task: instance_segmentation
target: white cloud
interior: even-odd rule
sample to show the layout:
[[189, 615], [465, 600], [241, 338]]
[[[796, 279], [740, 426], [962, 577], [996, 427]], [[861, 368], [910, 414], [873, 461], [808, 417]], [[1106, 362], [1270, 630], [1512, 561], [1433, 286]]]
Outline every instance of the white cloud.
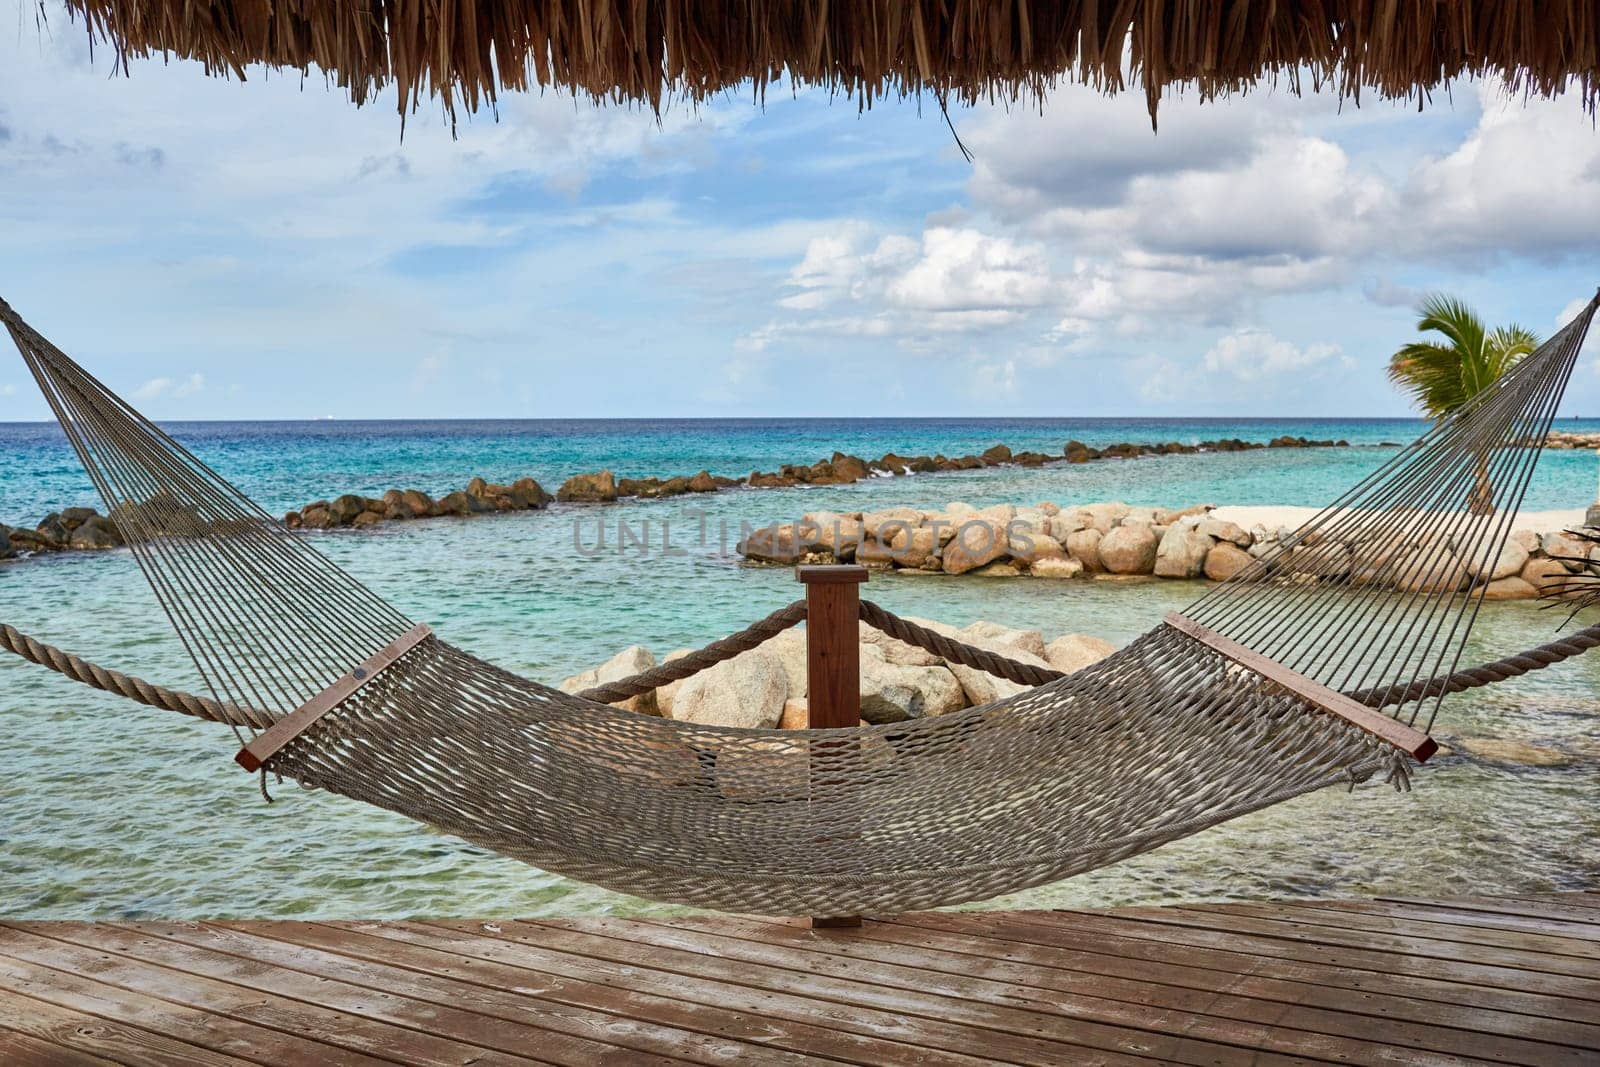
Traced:
[[171, 388], [173, 384], [173, 379], [166, 377], [156, 377], [146, 381], [134, 389], [130, 395], [134, 401], [148, 401], [165, 395]]
[[903, 308], [962, 314], [999, 322], [998, 316], [1040, 307], [1050, 301], [1055, 288], [1049, 263], [1041, 247], [989, 235], [975, 229], [931, 228], [923, 232], [920, 258], [885, 287], [889, 301]]
[[788, 292], [776, 302], [791, 318], [775, 320], [740, 338], [737, 345], [746, 350], [762, 350], [787, 335], [828, 334], [881, 337], [895, 335], [905, 344], [920, 345], [927, 336], [992, 331], [1018, 324], [1059, 301], [1060, 286], [1042, 245], [994, 235], [969, 227], [928, 227], [915, 239], [898, 233], [876, 237], [868, 225], [856, 223], [813, 238], [785, 281]]
[[1498, 258], [1509, 253], [1549, 260], [1569, 256], [1593, 256], [1600, 239], [1600, 143], [1590, 119], [1570, 97], [1551, 100], [1508, 98], [1496, 83], [1474, 87], [1483, 111], [1470, 135], [1449, 153], [1421, 161], [1410, 174], [1404, 194], [1404, 218], [1410, 256], [1437, 261], [1449, 256]]
[[1301, 348], [1259, 329], [1241, 329], [1219, 338], [1202, 357], [1201, 364], [1206, 372], [1227, 376], [1242, 382], [1251, 382], [1293, 373], [1303, 373], [1330, 366], [1354, 364], [1341, 355], [1340, 347], [1336, 344], [1318, 343]]
[[130, 398], [136, 401], [146, 402], [167, 396], [176, 399], [184, 399], [200, 393], [205, 387], [204, 375], [196, 372], [181, 380], [163, 376], [153, 378], [146, 381], [130, 392]]

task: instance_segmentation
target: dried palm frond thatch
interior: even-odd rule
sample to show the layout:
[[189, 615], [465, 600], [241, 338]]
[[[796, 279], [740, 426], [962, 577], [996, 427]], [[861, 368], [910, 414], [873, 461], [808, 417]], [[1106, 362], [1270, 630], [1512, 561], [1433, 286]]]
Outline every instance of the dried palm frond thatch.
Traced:
[[939, 101], [1040, 100], [1061, 81], [1081, 82], [1109, 93], [1142, 87], [1152, 115], [1167, 89], [1190, 87], [1206, 98], [1282, 81], [1297, 93], [1303, 81], [1354, 100], [1365, 90], [1422, 104], [1449, 79], [1462, 75], [1497, 75], [1511, 93], [1552, 95], [1575, 83], [1592, 114], [1600, 91], [1600, 5], [1594, 0], [1139, 0], [856, 0], [329, 0], [64, 0], [70, 12], [85, 21], [92, 37], [111, 42], [125, 71], [130, 57], [173, 56], [198, 60], [213, 74], [243, 76], [251, 64], [309, 72], [316, 67], [360, 104], [394, 84], [402, 114], [435, 95], [449, 116], [491, 105], [502, 92], [557, 86], [601, 100], [643, 103], [658, 110], [672, 96], [696, 100], [750, 81], [757, 96], [784, 77], [844, 94], [864, 109], [883, 96], [930, 93]]

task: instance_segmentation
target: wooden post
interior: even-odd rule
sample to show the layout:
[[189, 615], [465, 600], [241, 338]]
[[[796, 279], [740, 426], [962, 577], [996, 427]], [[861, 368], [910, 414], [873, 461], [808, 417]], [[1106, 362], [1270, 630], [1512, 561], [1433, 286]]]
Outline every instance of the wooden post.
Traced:
[[[818, 565], [797, 567], [797, 579], [807, 587], [807, 612], [808, 726], [814, 729], [858, 726], [860, 722], [859, 585], [868, 580], [867, 568], [857, 565]], [[860, 916], [812, 916], [812, 928], [859, 927]]]

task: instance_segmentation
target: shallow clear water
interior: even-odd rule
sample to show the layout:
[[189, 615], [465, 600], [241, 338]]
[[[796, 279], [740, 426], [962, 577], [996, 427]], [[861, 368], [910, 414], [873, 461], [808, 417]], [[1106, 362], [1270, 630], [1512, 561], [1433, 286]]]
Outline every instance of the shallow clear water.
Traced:
[[[704, 643], [799, 595], [789, 571], [742, 566], [730, 551], [741, 526], [795, 517], [805, 510], [1053, 499], [1063, 503], [1118, 498], [1134, 503], [1323, 503], [1385, 458], [1379, 442], [1409, 440], [1418, 423], [1058, 423], [964, 420], [932, 423], [538, 424], [208, 425], [175, 428], [205, 458], [275, 510], [345, 489], [372, 493], [396, 485], [450, 489], [475, 474], [503, 480], [530, 473], [549, 485], [568, 473], [608, 465], [626, 474], [762, 470], [842, 449], [862, 454], [977, 451], [995, 442], [1056, 450], [1068, 435], [1092, 442], [1297, 434], [1346, 438], [1370, 447], [1197, 456], [886, 479], [829, 489], [726, 492], [702, 498], [420, 523], [321, 535], [318, 544], [411, 615], [431, 622], [450, 640], [517, 671], [553, 681], [637, 641], [659, 653]], [[232, 762], [229, 731], [119, 701], [10, 658], [0, 662], [0, 914], [38, 917], [489, 914], [657, 909], [530, 869], [354, 802], [280, 786], [269, 806]], [[993, 903], [1022, 906], [1295, 895], [1515, 890], [1595, 884], [1600, 871], [1600, 658], [1590, 658], [1449, 701], [1439, 733], [1529, 740], [1570, 757], [1563, 767], [1507, 766], [1455, 755], [1435, 761], [1406, 796], [1378, 785], [1305, 797], [1103, 871]], [[196, 677], [126, 552], [0, 564], [0, 619], [94, 659], [178, 687], [195, 687]], [[1125, 641], [1199, 594], [1196, 583], [1114, 584], [874, 575], [867, 594], [894, 610], [962, 623], [982, 619]], [[90, 498], [87, 484], [53, 430], [1, 427], [0, 514], [15, 519]], [[1559, 618], [1528, 604], [1487, 605], [1465, 659], [1484, 660], [1551, 638]], [[1575, 507], [1593, 498], [1594, 456], [1560, 452], [1544, 458], [1530, 508]], [[618, 524], [649, 533], [650, 551], [616, 549]]]

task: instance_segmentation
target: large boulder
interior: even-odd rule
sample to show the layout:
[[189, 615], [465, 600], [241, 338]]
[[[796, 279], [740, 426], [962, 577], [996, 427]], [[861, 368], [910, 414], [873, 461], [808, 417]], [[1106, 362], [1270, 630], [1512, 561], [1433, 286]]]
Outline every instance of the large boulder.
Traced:
[[1202, 518], [1195, 528], [1200, 532], [1219, 541], [1230, 542], [1241, 549], [1249, 547], [1252, 542], [1252, 535], [1234, 522], [1210, 518]]
[[35, 553], [60, 551], [65, 548], [64, 543], [50, 540], [41, 535], [37, 531], [18, 528], [12, 528], [7, 536], [13, 552], [24, 552]]
[[[680, 679], [666, 684], [656, 689], [653, 694], [656, 702], [657, 713], [663, 717], [672, 717], [672, 706], [677, 692], [682, 686], [685, 681]], [[689, 649], [679, 649], [671, 652], [662, 658], [661, 665], [665, 665], [676, 661], [688, 655], [695, 650]]]
[[[406, 499], [403, 490], [392, 489], [385, 492], [382, 498], [384, 506], [383, 518], [392, 521], [403, 521], [410, 520], [420, 517], [419, 513]], [[425, 510], [420, 515], [427, 515]]]
[[[1037, 631], [1014, 630], [988, 623], [979, 623], [962, 631], [935, 620], [910, 617], [910, 621], [915, 622], [930, 630], [969, 644], [995, 652], [1008, 658], [1049, 669], [1049, 665], [1042, 656], [1016, 644], [1033, 645]], [[963, 665], [951, 663], [949, 669], [959, 682], [969, 704], [987, 703], [1015, 695], [1029, 688]]]
[[898, 507], [862, 514], [861, 520], [864, 533], [867, 537], [880, 540], [885, 543], [899, 531], [916, 529], [922, 524], [923, 514], [917, 509]]
[[864, 649], [869, 645], [882, 649], [883, 657], [888, 663], [906, 666], [926, 666], [941, 665], [945, 662], [936, 655], [920, 647], [891, 637], [873, 628], [863, 626], [861, 630], [861, 643]]
[[[1314, 543], [1296, 544], [1276, 562], [1277, 571], [1282, 574], [1333, 581], [1342, 579], [1350, 575], [1356, 566], [1355, 556], [1347, 545], [1337, 541], [1325, 540]], [[1447, 564], [1454, 567], [1454, 556], [1446, 556]]]
[[980, 619], [959, 631], [962, 638], [972, 643], [987, 641], [1013, 648], [1020, 649], [1041, 658], [1045, 655], [1046, 648], [1042, 632], [1036, 629], [1019, 629]]
[[1076, 530], [1066, 535], [1062, 543], [1070, 558], [1079, 562], [1087, 573], [1097, 573], [1103, 570], [1099, 554], [1099, 545], [1103, 537], [1102, 531], [1091, 527]]
[[[622, 680], [657, 666], [654, 656], [644, 646], [634, 645], [621, 651], [600, 665], [568, 678], [559, 683], [559, 688], [565, 693], [576, 693], [589, 688]], [[616, 706], [642, 714], [654, 715], [659, 714], [656, 701], [656, 693], [653, 691], [621, 701]]]
[[1211, 537], [1195, 528], [1172, 524], [1160, 540], [1153, 568], [1154, 575], [1170, 578], [1196, 578], [1202, 574], [1207, 556], [1215, 543]]
[[1488, 582], [1483, 589], [1483, 597], [1487, 600], [1512, 600], [1535, 599], [1539, 594], [1538, 590], [1518, 575], [1511, 575]]
[[987, 520], [974, 517], [963, 521], [950, 541], [944, 546], [942, 557], [944, 572], [951, 574], [962, 574], [990, 563], [1006, 555], [1010, 546], [1004, 527]]
[[556, 500], [563, 502], [595, 503], [616, 501], [618, 495], [618, 489], [614, 473], [609, 470], [602, 470], [597, 472], [575, 475], [567, 479], [558, 490]]
[[57, 548], [65, 547], [71, 534], [59, 513], [52, 513], [40, 521], [34, 531], [39, 539]]
[[308, 529], [328, 529], [335, 525], [329, 509], [329, 501], [318, 501], [307, 505], [300, 513], [300, 525]]
[[1542, 537], [1537, 533], [1531, 530], [1522, 529], [1511, 532], [1509, 539], [1519, 545], [1531, 556], [1542, 551]]
[[1157, 557], [1158, 538], [1148, 525], [1128, 525], [1112, 528], [1100, 541], [1098, 547], [1099, 560], [1104, 571], [1117, 575], [1138, 575], [1152, 573]]
[[866, 462], [861, 458], [836, 451], [831, 456], [831, 466], [836, 477], [845, 482], [853, 482], [869, 477], [871, 472]]
[[530, 477], [517, 479], [509, 488], [511, 497], [518, 508], [526, 510], [540, 509], [545, 507], [551, 502], [552, 498], [537, 481]]
[[1011, 462], [1013, 457], [1011, 449], [1003, 444], [998, 444], [981, 453], [980, 458], [986, 466], [993, 466]]
[[1547, 534], [1543, 537], [1542, 545], [1545, 555], [1551, 558], [1559, 558], [1565, 565], [1569, 571], [1575, 572], [1585, 569], [1584, 563], [1575, 561], [1588, 559], [1592, 544], [1566, 531], [1558, 531]]
[[1089, 504], [1079, 509], [1074, 513], [1085, 528], [1094, 528], [1104, 535], [1116, 526], [1130, 513], [1129, 505], [1119, 502]]
[[898, 529], [891, 526], [882, 526], [879, 531], [889, 533], [889, 540], [886, 547], [890, 559], [897, 566], [909, 569], [936, 568], [940, 566], [940, 550], [938, 532], [930, 527], [918, 527], [911, 529]]
[[432, 516], [436, 514], [436, 502], [427, 494], [417, 489], [408, 489], [400, 492], [400, 499], [407, 508], [418, 517]]
[[1399, 563], [1395, 572], [1395, 584], [1405, 591], [1427, 595], [1455, 591], [1464, 582], [1457, 557], [1447, 550], [1431, 546], [1427, 546], [1411, 554]]
[[338, 526], [346, 526], [351, 524], [357, 516], [370, 509], [365, 498], [352, 494], [345, 494], [333, 499], [328, 508], [329, 515], [333, 525]]
[[1099, 638], [1082, 634], [1067, 634], [1059, 637], [1044, 646], [1044, 658], [1050, 666], [1065, 673], [1076, 672], [1116, 652], [1115, 646]]
[[1004, 530], [1018, 516], [1019, 512], [1015, 506], [1010, 504], [997, 504], [978, 510], [972, 517], [984, 520]]
[[1219, 542], [1207, 552], [1203, 568], [1203, 572], [1206, 578], [1213, 581], [1226, 581], [1255, 562], [1254, 558], [1246, 551], [1231, 541], [1224, 540]]
[[784, 672], [789, 698], [808, 696], [808, 640], [805, 628], [795, 627], [783, 631], [757, 648], [775, 660]]
[[483, 498], [475, 496], [463, 491], [455, 491], [440, 498], [435, 504], [434, 513], [441, 516], [449, 516], [464, 517], [492, 512], [495, 506]]
[[779, 728], [786, 730], [796, 730], [809, 728], [809, 703], [805, 697], [795, 698], [791, 697], [785, 704], [780, 717]]
[[1079, 577], [1085, 573], [1084, 563], [1074, 558], [1063, 557], [1036, 559], [1029, 564], [1029, 573], [1032, 577], [1055, 579], [1070, 579]]
[[753, 531], [737, 544], [737, 551], [746, 558], [762, 562], [790, 565], [801, 561], [814, 554], [826, 551], [826, 546], [818, 539], [816, 528], [803, 523], [795, 524], [791, 523], [766, 527]]
[[1541, 595], [1562, 593], [1572, 575], [1561, 562], [1546, 558], [1533, 558], [1525, 565], [1520, 575], [1521, 579], [1529, 584]]
[[89, 517], [78, 524], [71, 532], [68, 542], [70, 548], [78, 550], [107, 550], [121, 547], [124, 543], [119, 531], [110, 520], [100, 515], [91, 513]]
[[1068, 552], [1049, 532], [1049, 520], [1043, 520], [1037, 525], [1030, 524], [1019, 518], [1009, 527], [1008, 554], [1017, 561], [1031, 565], [1041, 561], [1053, 559], [1067, 560]]
[[789, 694], [785, 672], [777, 657], [759, 648], [705, 670], [683, 681], [671, 700], [670, 714], [673, 719], [707, 725], [746, 728], [774, 728], [779, 724]]
[[1496, 553], [1494, 546], [1483, 546], [1478, 558], [1467, 561], [1467, 569], [1478, 581], [1490, 583], [1518, 575], [1529, 560], [1529, 553], [1521, 542], [1508, 538], [1506, 542]]
[[802, 516], [801, 524], [807, 536], [830, 551], [839, 559], [849, 559], [863, 538], [863, 526], [861, 513], [841, 513], [830, 511], [818, 511]]
[[871, 723], [886, 723], [949, 713], [966, 706], [966, 697], [961, 684], [950, 670], [942, 666], [909, 666], [888, 662], [882, 645], [866, 644], [861, 647], [860, 699], [862, 720]]

